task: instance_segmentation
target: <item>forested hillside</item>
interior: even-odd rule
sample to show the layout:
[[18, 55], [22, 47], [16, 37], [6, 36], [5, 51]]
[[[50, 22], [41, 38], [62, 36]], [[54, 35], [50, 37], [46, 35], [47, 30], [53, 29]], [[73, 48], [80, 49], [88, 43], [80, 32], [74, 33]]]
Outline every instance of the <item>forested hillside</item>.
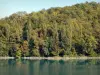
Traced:
[[89, 3], [87, 2], [85, 3], [78, 4], [71, 6], [61, 7], [51, 8], [46, 10], [44, 9], [38, 12], [33, 12], [29, 14], [28, 14], [25, 12], [19, 12], [15, 13], [8, 17], [4, 18], [0, 20], [0, 56], [12, 56], [16, 57], [33, 56], [46, 56], [44, 57], [51, 56], [99, 56], [100, 54], [100, 3], [92, 2]]

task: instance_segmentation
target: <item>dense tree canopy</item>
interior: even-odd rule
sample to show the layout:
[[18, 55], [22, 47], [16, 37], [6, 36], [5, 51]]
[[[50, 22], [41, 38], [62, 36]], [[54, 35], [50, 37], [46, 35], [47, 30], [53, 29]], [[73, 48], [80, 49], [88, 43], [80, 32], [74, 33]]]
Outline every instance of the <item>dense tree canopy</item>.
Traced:
[[15, 13], [8, 17], [1, 19], [0, 20], [0, 56], [12, 56], [16, 57], [27, 56], [47, 56], [45, 57], [52, 56], [99, 56], [100, 54], [100, 3], [92, 2], [88, 3], [88, 2], [84, 3], [78, 4], [71, 6], [67, 6], [62, 8], [58, 7], [54, 8], [51, 8], [47, 10], [44, 9], [38, 12], [33, 12], [29, 14], [28, 14], [25, 12], [21, 12]]

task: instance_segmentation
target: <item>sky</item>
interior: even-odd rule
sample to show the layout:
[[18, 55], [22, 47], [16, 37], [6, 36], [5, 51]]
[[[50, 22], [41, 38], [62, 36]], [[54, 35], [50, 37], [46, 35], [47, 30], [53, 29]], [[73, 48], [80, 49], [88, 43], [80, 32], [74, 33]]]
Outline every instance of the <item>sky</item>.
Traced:
[[43, 9], [47, 9], [53, 7], [60, 7], [69, 6], [79, 3], [83, 3], [87, 1], [89, 2], [93, 1], [98, 2], [100, 2], [100, 0], [0, 0], [0, 18], [3, 18], [8, 16], [19, 11], [27, 11], [25, 12], [30, 13], [34, 11], [38, 11]]

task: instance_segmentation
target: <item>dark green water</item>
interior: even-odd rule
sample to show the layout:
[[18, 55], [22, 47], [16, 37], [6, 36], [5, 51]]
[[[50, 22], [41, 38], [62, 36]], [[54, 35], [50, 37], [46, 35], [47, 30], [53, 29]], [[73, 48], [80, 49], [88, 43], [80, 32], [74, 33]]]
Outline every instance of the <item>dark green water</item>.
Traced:
[[0, 75], [100, 75], [100, 60], [70, 60], [66, 61], [60, 60], [61, 61], [46, 60], [13, 60], [9, 59], [11, 60], [0, 60]]

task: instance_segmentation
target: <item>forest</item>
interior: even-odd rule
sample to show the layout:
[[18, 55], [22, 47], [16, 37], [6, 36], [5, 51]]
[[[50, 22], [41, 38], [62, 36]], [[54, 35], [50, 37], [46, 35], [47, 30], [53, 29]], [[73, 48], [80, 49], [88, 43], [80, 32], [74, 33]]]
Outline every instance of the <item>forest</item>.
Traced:
[[48, 9], [43, 9], [37, 12], [26, 13], [25, 11], [21, 12], [17, 12], [13, 14], [8, 17], [2, 18], [0, 20], [0, 56], [20, 57], [47, 57], [60, 56], [62, 57], [67, 56], [71, 57], [80, 56], [90, 56], [88, 57], [96, 56], [100, 56], [100, 3], [94, 2], [87, 2], [83, 3], [77, 4], [71, 6], [59, 7], [52, 7]]

